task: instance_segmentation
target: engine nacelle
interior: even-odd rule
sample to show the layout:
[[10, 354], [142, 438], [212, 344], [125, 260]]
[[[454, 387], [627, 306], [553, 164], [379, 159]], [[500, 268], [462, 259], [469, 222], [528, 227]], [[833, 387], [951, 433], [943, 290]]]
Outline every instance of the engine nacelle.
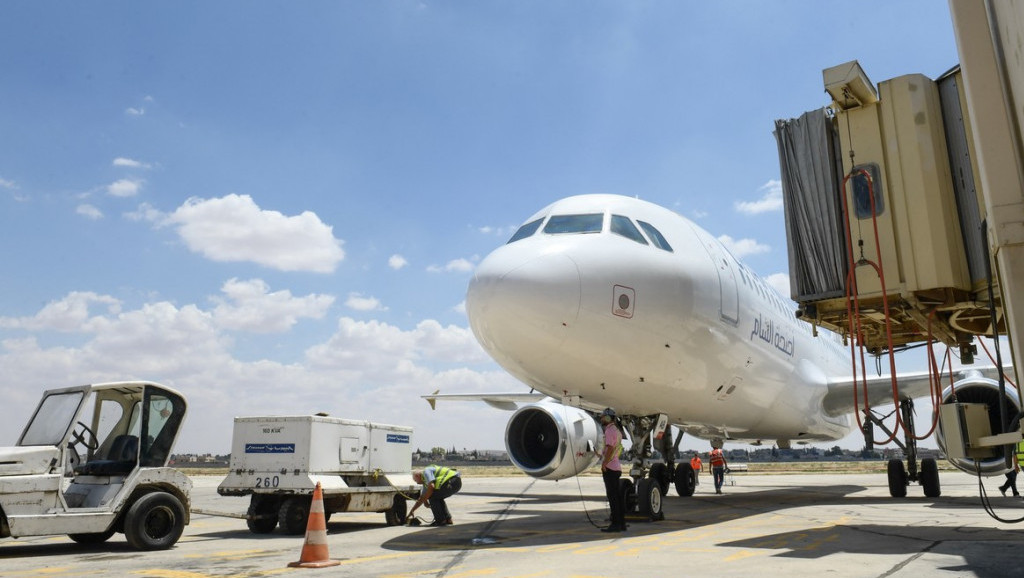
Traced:
[[556, 480], [574, 476], [597, 463], [604, 445], [603, 429], [595, 418], [583, 410], [548, 401], [521, 406], [513, 415], [506, 426], [505, 439], [507, 452], [514, 465], [532, 477], [549, 480]]
[[[958, 381], [943, 391], [942, 404], [952, 402], [952, 394], [955, 389], [958, 403], [982, 403], [987, 405], [992, 434], [1002, 433], [1003, 429], [999, 409], [999, 386], [998, 381], [982, 376], [979, 372]], [[980, 471], [981, 475], [992, 476], [1006, 473], [1008, 469], [1003, 456], [981, 459], [976, 465], [975, 460], [967, 458], [949, 459], [950, 463], [962, 471], [975, 475]], [[1007, 384], [1005, 391], [1007, 411], [1011, 417], [1020, 412], [1021, 402], [1014, 387]], [[947, 455], [945, 437], [941, 424], [936, 432], [936, 443]]]

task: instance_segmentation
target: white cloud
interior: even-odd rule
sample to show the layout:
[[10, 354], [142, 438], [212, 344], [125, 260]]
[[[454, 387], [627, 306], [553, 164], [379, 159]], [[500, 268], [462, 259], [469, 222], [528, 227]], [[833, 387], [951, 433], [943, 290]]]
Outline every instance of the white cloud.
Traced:
[[147, 203], [143, 203], [134, 211], [122, 213], [126, 219], [133, 221], [146, 221], [158, 223], [165, 218], [164, 214]]
[[[436, 391], [470, 393], [527, 389], [494, 365], [478, 345], [467, 327], [445, 326], [428, 319], [407, 330], [376, 321], [361, 322], [342, 317], [333, 335], [306, 349], [305, 356], [295, 363], [269, 358], [244, 361], [232, 354], [234, 339], [225, 333], [222, 313], [191, 305], [178, 306], [159, 300], [123, 312], [117, 299], [90, 293], [72, 293], [24, 319], [0, 318], [0, 327], [27, 334], [0, 340], [0, 362], [6, 382], [20, 384], [5, 391], [4, 411], [17, 416], [28, 416], [44, 388], [130, 379], [151, 379], [180, 390], [189, 400], [189, 411], [177, 452], [230, 452], [232, 418], [239, 415], [302, 415], [324, 410], [336, 416], [412, 426], [417, 444], [427, 447], [471, 444], [480, 449], [501, 449], [504, 419], [509, 415], [474, 403], [441, 403], [435, 413], [420, 396]], [[233, 304], [267, 302], [272, 295], [259, 280], [225, 283]], [[49, 329], [71, 330], [80, 343], [47, 344]], [[0, 420], [0, 440], [15, 439], [23, 425], [20, 420]], [[475, 432], [468, 443], [465, 431]], [[292, 305], [295, 298], [281, 300]]]
[[143, 181], [130, 179], [121, 179], [107, 186], [107, 193], [112, 196], [119, 197], [131, 197], [137, 195], [142, 185]]
[[150, 163], [145, 163], [132, 159], [124, 157], [117, 157], [112, 161], [112, 165], [116, 167], [138, 168], [147, 169], [151, 168]]
[[427, 271], [432, 273], [449, 272], [468, 272], [473, 270], [474, 266], [472, 262], [464, 258], [460, 258], [448, 262], [444, 267], [433, 265], [427, 267]]
[[141, 107], [130, 107], [125, 109], [125, 114], [129, 116], [141, 116], [145, 114], [145, 109]]
[[353, 292], [348, 295], [345, 305], [351, 309], [359, 311], [385, 311], [389, 308], [383, 306], [377, 298], [371, 297], [364, 297], [359, 293]]
[[335, 300], [334, 296], [313, 294], [302, 297], [293, 297], [290, 291], [284, 290], [271, 293], [267, 284], [259, 279], [240, 281], [233, 278], [226, 282], [220, 289], [227, 299], [216, 297], [212, 299], [217, 304], [213, 311], [213, 317], [218, 326], [228, 329], [264, 333], [285, 332], [297, 323], [300, 318], [322, 319]]
[[770, 246], [759, 243], [753, 239], [742, 239], [736, 240], [727, 235], [718, 236], [718, 239], [736, 258], [741, 258], [746, 256], [765, 253], [771, 250]]
[[734, 205], [737, 211], [747, 214], [758, 214], [766, 212], [777, 211], [783, 209], [783, 202], [781, 181], [777, 180], [769, 180], [766, 184], [761, 186], [758, 190], [764, 192], [760, 200], [747, 202], [748, 201], [736, 202]]
[[76, 209], [76, 213], [90, 219], [96, 220], [102, 218], [104, 215], [99, 209], [92, 205], [86, 204], [80, 204]]
[[395, 254], [390, 257], [388, 261], [388, 265], [391, 269], [395, 270], [399, 270], [403, 268], [408, 265], [408, 261], [401, 255]]
[[13, 181], [0, 178], [0, 188], [14, 189], [18, 188], [15, 182]]
[[453, 307], [452, 310], [458, 313], [465, 315], [466, 313], [466, 304], [465, 299], [458, 304]]
[[248, 261], [282, 271], [306, 271], [322, 273], [332, 273], [340, 261], [344, 259], [343, 242], [333, 236], [331, 227], [323, 223], [315, 213], [306, 211], [296, 216], [286, 216], [277, 211], [263, 210], [247, 195], [232, 194], [221, 198], [207, 199], [191, 198], [160, 222], [164, 225], [174, 225], [189, 249], [214, 261], [225, 262]]
[[782, 273], [774, 273], [765, 278], [766, 282], [783, 296], [783, 297], [790, 298], [790, 278], [788, 274]]
[[103, 307], [107, 315], [115, 315], [121, 311], [121, 302], [113, 297], [101, 295], [91, 292], [71, 292], [62, 299], [48, 303], [37, 313], [31, 317], [16, 318], [0, 317], [0, 328], [29, 330], [34, 331], [87, 332], [96, 331], [106, 322], [102, 316], [91, 316], [90, 309], [97, 305]]

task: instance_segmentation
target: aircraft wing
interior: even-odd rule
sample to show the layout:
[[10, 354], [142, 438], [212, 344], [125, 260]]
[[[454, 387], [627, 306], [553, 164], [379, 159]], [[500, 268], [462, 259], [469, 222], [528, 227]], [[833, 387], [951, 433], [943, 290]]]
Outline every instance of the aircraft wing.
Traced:
[[[852, 378], [830, 382], [822, 404], [828, 415], [840, 415], [854, 412], [857, 408], [854, 403], [854, 381]], [[929, 372], [921, 371], [901, 374], [897, 375], [900, 399], [926, 397], [930, 392]], [[891, 405], [893, 401], [891, 375], [869, 377], [866, 379], [868, 400], [871, 406]], [[991, 379], [998, 379], [998, 372], [995, 366], [987, 367], [964, 367], [954, 371], [954, 381], [974, 374]], [[859, 403], [863, 406], [863, 382], [859, 378], [856, 383]], [[949, 384], [949, 378], [946, 374], [942, 379], [942, 388], [945, 389]]]
[[433, 410], [437, 400], [454, 401], [482, 401], [495, 408], [508, 411], [514, 411], [517, 407], [517, 403], [531, 403], [550, 398], [546, 395], [541, 393], [520, 393], [462, 394], [440, 394], [436, 390], [433, 394], [422, 396], [430, 405]]

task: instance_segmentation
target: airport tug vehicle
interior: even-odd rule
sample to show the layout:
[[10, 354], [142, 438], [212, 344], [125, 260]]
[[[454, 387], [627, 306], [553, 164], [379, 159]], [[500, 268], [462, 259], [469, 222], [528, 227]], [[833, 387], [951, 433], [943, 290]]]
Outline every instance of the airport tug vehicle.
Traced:
[[149, 382], [115, 382], [44, 391], [42, 399], [14, 447], [0, 447], [0, 538], [64, 534], [80, 544], [99, 544], [120, 531], [132, 547], [141, 550], [169, 549], [177, 542], [189, 520], [191, 482], [182, 472], [167, 466], [188, 406], [184, 397], [173, 389]]
[[246, 518], [248, 527], [252, 533], [271, 533], [278, 525], [285, 534], [300, 534], [305, 532], [315, 486], [320, 482], [326, 518], [337, 512], [381, 512], [388, 525], [402, 525], [407, 515], [407, 500], [418, 498], [419, 490], [411, 475], [411, 446], [412, 428], [318, 415], [235, 417], [229, 473], [217, 490], [221, 496], [251, 496]]

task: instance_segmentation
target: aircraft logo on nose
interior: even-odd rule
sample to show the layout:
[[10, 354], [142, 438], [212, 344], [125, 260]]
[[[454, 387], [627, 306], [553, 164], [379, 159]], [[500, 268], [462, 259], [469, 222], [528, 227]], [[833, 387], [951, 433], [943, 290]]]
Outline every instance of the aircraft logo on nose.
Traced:
[[619, 285], [615, 285], [613, 289], [613, 306], [612, 311], [614, 315], [626, 318], [633, 318], [635, 299], [635, 291], [631, 288]]

